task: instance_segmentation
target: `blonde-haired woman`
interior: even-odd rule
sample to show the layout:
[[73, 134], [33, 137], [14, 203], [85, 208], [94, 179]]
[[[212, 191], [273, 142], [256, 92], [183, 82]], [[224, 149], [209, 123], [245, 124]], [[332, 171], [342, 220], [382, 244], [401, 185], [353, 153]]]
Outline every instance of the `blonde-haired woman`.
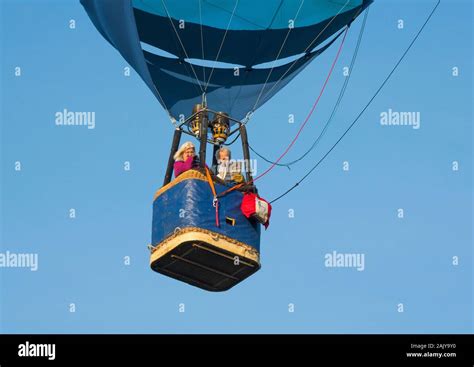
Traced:
[[193, 143], [188, 141], [181, 145], [181, 146], [175, 154], [174, 157], [175, 162], [174, 165], [174, 172], [176, 178], [182, 173], [188, 170], [199, 166], [198, 159], [195, 152], [195, 147]]

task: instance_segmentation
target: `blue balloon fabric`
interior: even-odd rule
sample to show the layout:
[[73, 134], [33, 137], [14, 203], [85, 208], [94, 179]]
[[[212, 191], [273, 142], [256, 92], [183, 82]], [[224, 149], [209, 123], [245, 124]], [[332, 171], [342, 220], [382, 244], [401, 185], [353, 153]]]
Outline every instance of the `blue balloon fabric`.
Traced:
[[80, 0], [94, 25], [102, 35], [124, 58], [137, 72], [172, 118], [177, 120], [182, 116], [190, 116], [194, 104], [201, 103], [204, 94], [211, 109], [228, 113], [232, 117], [240, 120], [252, 113], [271, 98], [286, 85], [313, 60], [330, 46], [340, 34], [336, 33], [352, 23], [373, 0], [268, 0], [262, 1], [244, 0]]

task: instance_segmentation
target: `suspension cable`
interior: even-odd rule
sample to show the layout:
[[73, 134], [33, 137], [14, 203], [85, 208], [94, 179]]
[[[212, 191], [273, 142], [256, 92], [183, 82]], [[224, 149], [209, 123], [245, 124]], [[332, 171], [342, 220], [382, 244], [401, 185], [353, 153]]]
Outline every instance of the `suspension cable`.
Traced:
[[[306, 53], [319, 38], [322, 34], [332, 23], [336, 18], [345, 8], [350, 1], [351, 0], [347, 0], [345, 4], [341, 8], [336, 15], [335, 14], [328, 23], [309, 44], [302, 53]], [[273, 89], [275, 88], [294, 66], [300, 59], [295, 59], [289, 67], [270, 89], [269, 91], [265, 93], [264, 97], [270, 94]], [[260, 100], [269, 78], [268, 76], [267, 80], [263, 86], [257, 99], [254, 105], [249, 113], [251, 114], [255, 111]], [[273, 70], [275, 62], [278, 60], [275, 59], [271, 70]]]
[[204, 92], [206, 92], [211, 80], [215, 67], [215, 65], [220, 55], [220, 53], [224, 44], [228, 31], [238, 5], [239, 1], [240, 0], [236, 0], [236, 2], [232, 12], [228, 23], [222, 40], [212, 68], [210, 74], [209, 78], [204, 88]]
[[[253, 107], [252, 106], [252, 110], [254, 110], [259, 101], [264, 90], [273, 71], [277, 60], [278, 60], [282, 51], [293, 28], [289, 26], [289, 29], [284, 39], [275, 59], [272, 64], [272, 66], [262, 87], [255, 103]], [[297, 18], [302, 7], [304, 3], [304, 0], [302, 0], [299, 7], [298, 8], [294, 18], [294, 22], [296, 22]]]
[[334, 60], [332, 64], [326, 79], [321, 90], [310, 111], [306, 118], [300, 127], [296, 135], [288, 146], [285, 150], [275, 162], [265, 171], [254, 179], [253, 181], [257, 180], [264, 176], [273, 169], [276, 165], [289, 151], [299, 137], [303, 129], [306, 125], [312, 115], [322, 96], [328, 83], [337, 62], [341, 53], [349, 28], [350, 27], [346, 27], [343, 38], [340, 45]]
[[[178, 32], [177, 31], [169, 12], [167, 8], [164, 0], [161, 0], [167, 15], [169, 19], [173, 29], [176, 35], [185, 55], [187, 59], [190, 59], [188, 55], [184, 45]], [[188, 63], [190, 66], [201, 90], [201, 92], [204, 92], [201, 82], [198, 77], [192, 63]]]
[[[200, 33], [201, 45], [202, 57], [203, 61], [205, 59], [204, 46], [203, 32], [202, 19], [202, 8], [201, 1], [203, 0], [199, 0], [199, 10], [200, 28]], [[204, 66], [202, 69], [203, 71], [203, 79], [205, 82], [206, 78], [206, 74]]]
[[404, 59], [423, 31], [429, 22], [436, 11], [442, 0], [438, 0], [436, 4], [427, 18], [413, 39], [397, 62], [383, 82], [362, 110], [337, 141], [332, 146], [318, 162], [298, 181], [294, 185], [277, 197], [269, 203], [273, 203], [279, 200], [285, 196], [293, 190], [311, 174], [324, 160], [333, 150], [359, 120], [363, 114], [375, 99], [381, 91], [398, 68], [398, 67]]
[[[278, 163], [275, 165], [282, 167], [287, 167], [288, 169], [293, 165], [304, 159], [318, 144], [321, 139], [325, 134], [329, 126], [334, 118], [347, 89], [351, 76], [353, 72], [358, 53], [364, 32], [369, 11], [370, 7], [366, 11], [364, 17], [362, 25], [359, 34], [357, 42], [352, 58], [349, 68], [349, 75], [345, 79], [337, 100], [330, 115], [330, 116], [325, 124], [323, 129], [319, 135], [312, 144], [310, 148], [303, 154], [298, 158], [294, 160], [287, 163]], [[249, 148], [259, 157], [268, 163], [272, 164], [275, 163], [259, 153], [249, 144]]]
[[[246, 83], [249, 73], [245, 73], [244, 79], [242, 84], [239, 86], [239, 90], [230, 107], [229, 112], [233, 110], [234, 106], [238, 99], [240, 95], [242, 90], [242, 86]], [[270, 29], [278, 15], [285, 0], [280, 0], [280, 2], [275, 12], [272, 17], [270, 22], [266, 28], [266, 30]], [[252, 62], [247, 65], [254, 65], [255, 60], [261, 48], [263, 39], [265, 37], [261, 36], [259, 40], [258, 44], [254, 52], [254, 57], [252, 60]]]

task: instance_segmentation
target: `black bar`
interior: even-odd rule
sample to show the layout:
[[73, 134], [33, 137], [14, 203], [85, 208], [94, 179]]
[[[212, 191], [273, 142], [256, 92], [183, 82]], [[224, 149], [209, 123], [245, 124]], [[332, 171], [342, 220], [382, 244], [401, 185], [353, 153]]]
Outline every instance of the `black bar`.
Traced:
[[170, 183], [173, 171], [174, 161], [174, 154], [177, 152], [179, 145], [181, 137], [181, 133], [182, 133], [181, 129], [176, 129], [174, 133], [172, 144], [170, 151], [170, 153], [166, 172], [164, 180], [163, 185], [164, 186]]
[[[369, 361], [378, 366], [390, 365], [401, 366], [473, 366], [473, 335], [390, 335], [382, 334], [360, 335], [296, 335], [256, 335], [242, 334], [236, 335], [220, 334], [202, 335], [206, 330], [201, 326], [194, 335], [165, 334], [161, 335], [110, 335], [105, 334], [97, 335], [62, 335], [20, 334], [0, 335], [0, 363], [2, 367], [30, 365], [63, 366], [73, 363], [90, 364], [104, 361], [108, 365], [115, 361], [119, 364], [148, 365], [142, 362], [145, 357], [155, 364], [160, 354], [149, 353], [158, 345], [165, 346], [175, 345], [183, 351], [183, 345], [195, 348], [200, 353], [211, 345], [215, 350], [228, 351], [228, 346], [259, 345], [259, 351], [269, 355], [294, 358], [296, 348], [299, 357], [311, 359], [315, 364], [336, 366], [340, 364], [356, 366]], [[44, 345], [42, 356], [32, 356], [30, 347], [32, 345]], [[145, 308], [143, 312], [149, 312], [151, 321], [147, 332], [161, 332], [160, 328], [153, 324], [153, 313]], [[196, 354], [190, 353], [189, 358], [196, 362]], [[275, 332], [287, 329], [275, 325]], [[249, 327], [256, 327], [249, 323]]]
[[200, 154], [199, 152], [200, 164], [201, 168], [205, 168], [206, 164], [206, 158], [207, 138], [208, 126], [209, 122], [207, 117], [203, 114], [202, 123], [201, 121], [200, 140]]
[[218, 270], [193, 261], [182, 257], [177, 255], [171, 255], [171, 258], [177, 259], [200, 268], [214, 273], [234, 280], [240, 281], [240, 279], [233, 276], [234, 275], [227, 274]]
[[247, 182], [251, 182], [252, 178], [250, 167], [250, 155], [247, 132], [245, 125], [241, 125], [240, 128], [241, 138], [242, 142], [242, 146], [245, 164], [245, 170]]
[[[217, 251], [198, 244], [193, 244], [192, 246], [200, 249], [206, 251], [210, 252], [217, 255], [225, 258], [232, 261], [235, 261], [235, 258], [231, 256], [227, 255]], [[241, 260], [239, 259], [239, 264], [243, 264], [250, 267], [254, 268], [255, 267], [254, 265]]]

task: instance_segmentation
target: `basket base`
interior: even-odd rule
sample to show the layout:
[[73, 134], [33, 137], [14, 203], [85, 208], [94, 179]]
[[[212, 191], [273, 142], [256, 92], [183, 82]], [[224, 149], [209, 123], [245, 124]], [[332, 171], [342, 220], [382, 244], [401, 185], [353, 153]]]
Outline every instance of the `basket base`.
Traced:
[[[224, 241], [206, 241], [202, 239], [189, 239], [193, 235], [189, 233], [182, 241], [175, 237], [173, 246], [167, 245], [166, 251], [160, 251], [159, 247], [151, 256], [150, 266], [154, 271], [206, 290], [216, 292], [228, 290], [260, 269], [260, 264], [257, 259], [252, 259], [242, 256], [240, 251], [232, 251], [232, 247], [224, 242], [222, 246], [218, 243]], [[198, 238], [203, 236], [193, 236]]]

